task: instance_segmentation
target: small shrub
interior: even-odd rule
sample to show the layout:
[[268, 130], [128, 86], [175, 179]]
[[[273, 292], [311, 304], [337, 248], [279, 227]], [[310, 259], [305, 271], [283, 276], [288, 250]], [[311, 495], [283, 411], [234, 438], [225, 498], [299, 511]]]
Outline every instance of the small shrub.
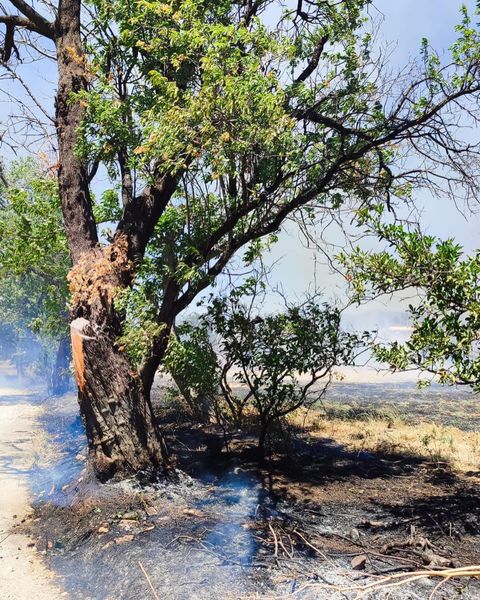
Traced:
[[[341, 315], [339, 310], [327, 304], [319, 304], [311, 298], [299, 305], [286, 305], [284, 312], [263, 316], [254, 313], [252, 304], [243, 303], [242, 290], [227, 297], [216, 298], [211, 304], [203, 322], [218, 336], [220, 354], [223, 361], [220, 386], [223, 393], [223, 405], [229, 413], [225, 420], [237, 424], [242, 421], [247, 413], [255, 419], [258, 429], [258, 447], [261, 454], [265, 452], [267, 436], [289, 414], [300, 408], [313, 406], [322, 397], [336, 367], [340, 365], [352, 364], [355, 358], [364, 348], [368, 338], [367, 332], [359, 335], [344, 332], [340, 327]], [[245, 390], [244, 394], [233, 393], [228, 381], [229, 371], [233, 371], [233, 379]]]
[[208, 421], [214, 408], [216, 395], [218, 396], [220, 371], [216, 355], [210, 342], [208, 330], [204, 327], [197, 326], [191, 323], [185, 322], [174, 330], [171, 334], [164, 362], [164, 369], [171, 374], [180, 392], [193, 415], [201, 421]]

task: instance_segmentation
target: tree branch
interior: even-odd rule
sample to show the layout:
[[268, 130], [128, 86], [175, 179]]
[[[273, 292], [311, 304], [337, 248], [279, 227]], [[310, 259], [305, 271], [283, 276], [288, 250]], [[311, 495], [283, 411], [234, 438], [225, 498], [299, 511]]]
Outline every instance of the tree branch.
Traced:
[[144, 253], [149, 240], [159, 219], [175, 191], [178, 182], [176, 177], [168, 176], [164, 176], [156, 185], [148, 186], [141, 195], [131, 199], [124, 208], [123, 216], [117, 227], [116, 234], [126, 234], [130, 241], [130, 249], [133, 255], [142, 257]]
[[254, 18], [258, 10], [261, 3], [259, 0], [255, 1], [249, 0], [246, 5], [246, 9], [244, 17], [243, 17], [245, 25], [248, 26], [253, 18]]
[[54, 24], [47, 20], [32, 7], [23, 0], [10, 0], [11, 4], [26, 18], [26, 24], [20, 25], [23, 27], [40, 34], [54, 41]]
[[297, 84], [305, 81], [315, 70], [318, 66], [322, 52], [328, 40], [328, 36], [326, 34], [320, 38], [315, 47], [311, 57], [307, 65], [300, 75], [295, 79], [294, 83]]

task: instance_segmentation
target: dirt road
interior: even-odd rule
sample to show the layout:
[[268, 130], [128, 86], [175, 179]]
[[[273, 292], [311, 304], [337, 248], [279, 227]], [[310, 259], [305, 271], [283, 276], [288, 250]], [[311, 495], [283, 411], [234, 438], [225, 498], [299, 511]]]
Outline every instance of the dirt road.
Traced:
[[64, 599], [65, 595], [54, 580], [54, 576], [45, 567], [38, 552], [30, 546], [31, 540], [23, 535], [12, 532], [12, 527], [23, 519], [30, 511], [30, 500], [28, 490], [28, 473], [38, 456], [48, 449], [47, 441], [36, 427], [36, 421], [42, 409], [33, 403], [26, 393], [0, 387], [0, 596], [1, 600], [51, 600]]

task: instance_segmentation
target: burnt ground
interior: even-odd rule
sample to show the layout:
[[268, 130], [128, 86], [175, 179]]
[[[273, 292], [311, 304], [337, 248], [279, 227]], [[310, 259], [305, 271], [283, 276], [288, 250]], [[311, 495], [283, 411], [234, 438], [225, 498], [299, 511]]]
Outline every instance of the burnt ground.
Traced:
[[[60, 574], [70, 598], [100, 600], [168, 599], [272, 597], [312, 598], [355, 598], [357, 591], [338, 591], [343, 587], [368, 584], [376, 578], [405, 571], [465, 566], [480, 563], [480, 482], [479, 473], [458, 474], [441, 465], [397, 455], [348, 452], [330, 439], [310, 438], [307, 432], [297, 432], [290, 441], [288, 453], [278, 453], [260, 465], [252, 459], [252, 439], [247, 432], [237, 432], [229, 441], [227, 453], [221, 431], [163, 417], [170, 444], [178, 459], [178, 478], [169, 482], [134, 481], [98, 485], [85, 466], [82, 428], [71, 399], [62, 405], [50, 403], [43, 424], [59, 450], [58, 461], [33, 473], [36, 494], [35, 517], [21, 525], [51, 567]], [[368, 598], [428, 598], [438, 581], [420, 579], [402, 587], [373, 591]], [[439, 587], [434, 598], [479, 598], [480, 586], [475, 580], [465, 578]], [[352, 569], [357, 560], [361, 569]]]

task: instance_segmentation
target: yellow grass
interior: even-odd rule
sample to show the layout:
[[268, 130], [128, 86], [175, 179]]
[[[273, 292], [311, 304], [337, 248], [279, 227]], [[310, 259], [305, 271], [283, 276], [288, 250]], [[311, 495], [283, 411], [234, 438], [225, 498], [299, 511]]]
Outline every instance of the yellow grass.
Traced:
[[313, 437], [331, 439], [351, 451], [363, 451], [383, 453], [389, 455], [403, 455], [421, 458], [434, 463], [446, 462], [453, 468], [460, 471], [480, 470], [480, 432], [466, 432], [454, 427], [425, 422], [414, 424], [408, 424], [399, 419], [385, 419], [373, 418], [364, 420], [346, 419], [340, 417], [326, 418], [321, 412], [311, 411], [306, 415], [297, 413], [291, 420], [298, 425], [305, 423], [306, 428]]

